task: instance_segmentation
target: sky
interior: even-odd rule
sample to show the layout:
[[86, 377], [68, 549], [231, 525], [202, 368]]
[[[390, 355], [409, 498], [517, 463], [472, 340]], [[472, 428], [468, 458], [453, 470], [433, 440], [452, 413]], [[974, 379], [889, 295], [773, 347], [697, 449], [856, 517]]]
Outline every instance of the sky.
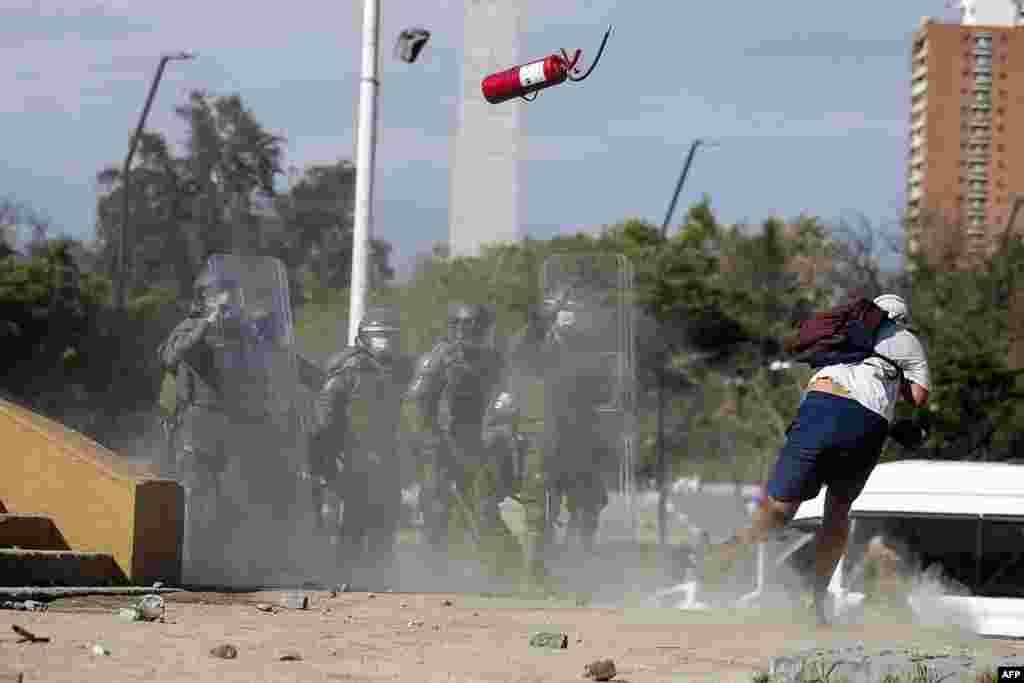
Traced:
[[[706, 193], [721, 220], [731, 223], [808, 213], [830, 221], [858, 213], [880, 226], [894, 225], [903, 209], [909, 128], [910, 37], [925, 14], [952, 22], [957, 16], [940, 0], [733, 2], [678, 2], [666, 0], [519, 0], [526, 9], [520, 48], [521, 63], [578, 46], [588, 64], [608, 24], [615, 28], [599, 67], [585, 83], [563, 85], [543, 93], [522, 111], [526, 148], [520, 174], [524, 233], [539, 239], [641, 217], [660, 225], [692, 139], [716, 140], [719, 145], [698, 150], [676, 216]], [[146, 126], [180, 144], [186, 131], [172, 112], [194, 88], [217, 94], [239, 94], [265, 128], [286, 138], [286, 168], [353, 158], [360, 64], [361, 0], [299, 0], [262, 4], [237, 0], [0, 0], [0, 62], [14, 67], [0, 70], [0, 194], [29, 202], [52, 217], [52, 232], [91, 241], [95, 233], [96, 171], [122, 163], [160, 53], [194, 50], [196, 60], [169, 63]], [[392, 242], [394, 264], [403, 271], [448, 235], [449, 178], [461, 77], [463, 0], [382, 0], [380, 117], [374, 236]], [[415, 64], [404, 64], [391, 55], [397, 33], [415, 25], [431, 30], [431, 40]]]

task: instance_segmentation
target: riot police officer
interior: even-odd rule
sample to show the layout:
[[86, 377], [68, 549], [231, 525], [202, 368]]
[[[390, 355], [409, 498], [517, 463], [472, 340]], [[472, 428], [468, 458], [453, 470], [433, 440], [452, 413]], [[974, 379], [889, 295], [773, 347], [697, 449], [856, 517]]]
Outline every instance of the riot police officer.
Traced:
[[193, 562], [198, 562], [215, 541], [215, 526], [218, 520], [224, 521], [224, 510], [217, 511], [221, 477], [227, 467], [229, 458], [230, 423], [223, 388], [223, 378], [212, 339], [215, 326], [223, 317], [226, 295], [234, 284], [217, 278], [207, 270], [196, 279], [188, 317], [178, 324], [157, 350], [163, 369], [174, 374], [175, 390], [174, 426], [165, 473], [181, 481], [186, 495], [186, 515], [183, 564], [190, 570]]
[[544, 319], [549, 325], [540, 353], [543, 368], [545, 409], [543, 445], [543, 464], [547, 498], [548, 534], [559, 513], [563, 496], [570, 516], [570, 531], [586, 553], [592, 550], [598, 527], [599, 517], [608, 500], [604, 474], [615, 465], [615, 430], [605, 423], [601, 411], [615, 397], [614, 372], [608, 365], [610, 357], [597, 342], [602, 331], [610, 327], [609, 312], [602, 304], [597, 292], [578, 286], [563, 293], [557, 300], [549, 301]]
[[502, 355], [493, 346], [492, 336], [494, 317], [489, 308], [476, 304], [454, 303], [449, 306], [448, 335], [420, 360], [408, 392], [408, 398], [416, 407], [421, 429], [428, 435], [428, 452], [431, 472], [421, 492], [425, 531], [429, 543], [436, 551], [445, 547], [449, 518], [455, 502], [477, 543], [490, 546], [490, 541], [509, 534], [500, 518], [497, 465], [488, 461], [482, 440], [485, 412], [489, 402], [497, 388], [503, 366]]
[[401, 329], [398, 312], [389, 307], [370, 307], [360, 322], [356, 344], [333, 355], [326, 364], [327, 376], [317, 398], [310, 456], [315, 485], [314, 503], [319, 512], [325, 486], [333, 489], [343, 502], [338, 561], [351, 566], [364, 563], [383, 571], [393, 567], [393, 545], [400, 515], [401, 493], [398, 447], [403, 396], [412, 375], [412, 362], [400, 353]]
[[[288, 456], [294, 436], [290, 413], [280, 411], [270, 368], [282, 352], [289, 312], [244, 307], [241, 282], [219, 256], [212, 257], [196, 281], [189, 315], [171, 333], [157, 351], [163, 367], [175, 377], [174, 423], [169, 435], [171, 475], [180, 479], [186, 492], [186, 515], [183, 568], [199, 580], [239, 580], [242, 568], [226, 566], [223, 557], [243, 553], [245, 580], [266, 581], [290, 569], [287, 558], [254, 544], [247, 532], [266, 537], [273, 526], [282, 535], [295, 525], [290, 518], [296, 487], [281, 485], [283, 480], [290, 483]], [[229, 490], [225, 485], [225, 473], [230, 465], [236, 465], [241, 489]], [[295, 386], [275, 387], [287, 392]], [[277, 297], [287, 304], [287, 296]]]

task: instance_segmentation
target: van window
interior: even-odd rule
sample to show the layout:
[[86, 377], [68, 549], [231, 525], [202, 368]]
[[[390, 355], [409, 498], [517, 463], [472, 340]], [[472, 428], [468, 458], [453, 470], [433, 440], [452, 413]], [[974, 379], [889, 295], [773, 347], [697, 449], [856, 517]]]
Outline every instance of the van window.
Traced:
[[[1024, 597], [1024, 586], [1018, 577], [1024, 576], [1024, 521], [980, 520], [972, 518], [907, 517], [856, 517], [843, 563], [843, 585], [846, 590], [865, 592], [862, 564], [867, 547], [872, 538], [879, 536], [905, 560], [908, 571], [915, 575], [937, 565], [946, 580], [962, 585], [971, 595], [990, 597]], [[979, 525], [981, 532], [981, 556], [977, 553]]]
[[974, 595], [990, 597], [1024, 597], [1024, 583], [1021, 579], [1024, 575], [1024, 521], [997, 521], [983, 520], [982, 525], [982, 554], [979, 580], [973, 590]]
[[[976, 570], [977, 520], [968, 518], [922, 518], [904, 517], [870, 520], [877, 524], [876, 529], [892, 538], [907, 560], [910, 571], [915, 575], [938, 565], [944, 578], [971, 588], [976, 582]], [[870, 532], [870, 524], [865, 534], [857, 533], [862, 537]], [[871, 539], [869, 534], [864, 543]]]

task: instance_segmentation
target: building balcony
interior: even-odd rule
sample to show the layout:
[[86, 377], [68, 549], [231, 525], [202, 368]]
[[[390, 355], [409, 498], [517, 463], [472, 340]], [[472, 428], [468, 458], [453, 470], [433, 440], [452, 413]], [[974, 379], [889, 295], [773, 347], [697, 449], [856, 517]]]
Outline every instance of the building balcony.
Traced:
[[928, 72], [927, 64], [920, 64], [922, 65], [915, 66], [911, 74], [912, 82], [915, 82], [921, 79], [926, 79]]
[[927, 109], [927, 101], [925, 98], [921, 98], [921, 99], [917, 101], [912, 103], [911, 112], [912, 116], [915, 115], [924, 113]]

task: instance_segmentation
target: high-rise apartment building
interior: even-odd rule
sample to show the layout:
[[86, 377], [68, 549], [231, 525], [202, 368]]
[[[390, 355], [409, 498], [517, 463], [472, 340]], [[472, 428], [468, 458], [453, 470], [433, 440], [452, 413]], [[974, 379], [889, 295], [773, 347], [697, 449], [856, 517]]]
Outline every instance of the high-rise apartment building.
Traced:
[[[926, 18], [913, 38], [910, 143], [906, 213], [910, 223], [909, 250], [941, 248], [950, 239], [964, 239], [969, 253], [989, 253], [996, 245], [1009, 218], [1015, 193], [1024, 193], [1024, 75], [1024, 0], [961, 0], [962, 23], [938, 23]], [[950, 227], [962, 230], [966, 234], [949, 234]]]

